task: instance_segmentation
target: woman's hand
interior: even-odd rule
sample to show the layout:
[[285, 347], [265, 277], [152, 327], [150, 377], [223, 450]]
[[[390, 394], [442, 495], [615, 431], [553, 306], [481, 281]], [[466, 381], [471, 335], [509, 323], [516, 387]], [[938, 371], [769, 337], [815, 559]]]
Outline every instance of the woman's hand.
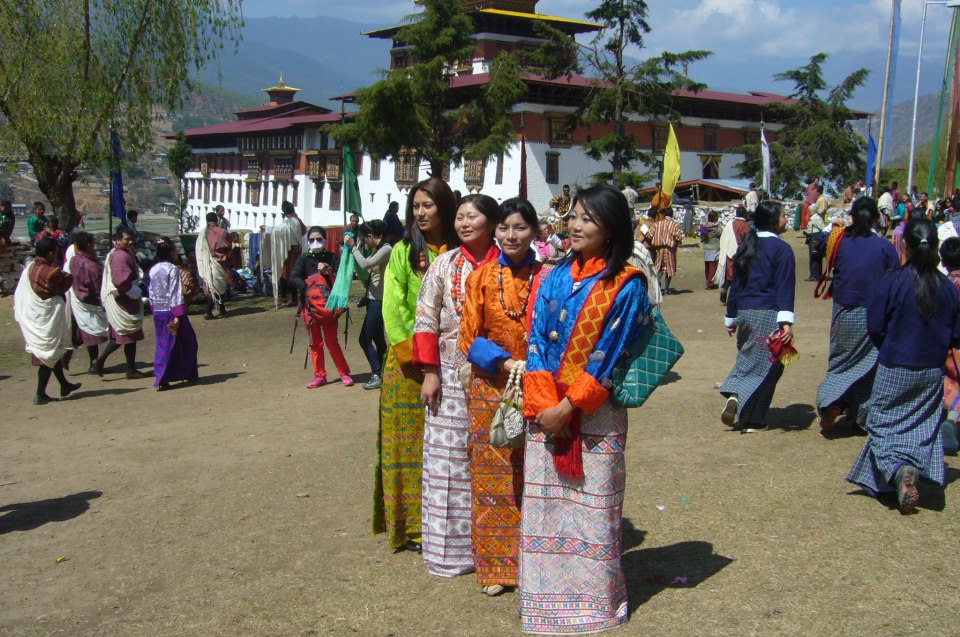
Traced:
[[571, 402], [566, 397], [556, 405], [544, 410], [537, 414], [536, 421], [540, 425], [544, 432], [557, 437], [569, 437], [568, 425], [574, 408]]
[[508, 373], [512, 371], [517, 362], [514, 358], [510, 358], [502, 362], [502, 370]]
[[737, 325], [735, 324], [732, 326], [726, 327], [727, 332], [729, 337], [733, 337], [736, 333], [737, 329]]
[[790, 345], [793, 340], [793, 333], [791, 324], [783, 324], [781, 328], [783, 333], [781, 340], [784, 345]]
[[179, 318], [175, 318], [168, 324], [167, 328], [170, 334], [174, 336], [177, 334], [179, 325]]
[[430, 409], [431, 413], [436, 414], [442, 397], [442, 389], [440, 379], [437, 373], [436, 368], [432, 366], [425, 371], [424, 380], [421, 391], [421, 401]]
[[349, 235], [344, 235], [344, 244], [349, 247], [353, 247], [355, 243], [355, 241], [353, 237]]

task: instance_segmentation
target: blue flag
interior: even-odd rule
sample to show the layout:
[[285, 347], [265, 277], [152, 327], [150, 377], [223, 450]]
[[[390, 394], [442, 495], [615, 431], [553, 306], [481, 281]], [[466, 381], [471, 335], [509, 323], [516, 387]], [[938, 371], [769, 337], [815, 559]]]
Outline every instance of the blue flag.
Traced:
[[121, 225], [126, 224], [126, 213], [121, 166], [122, 149], [121, 151], [119, 138], [115, 130], [111, 130], [112, 157], [111, 166], [111, 213], [120, 220]]
[[866, 177], [864, 182], [865, 186], [869, 188], [873, 186], [875, 166], [876, 166], [877, 146], [872, 134], [868, 134], [868, 147], [867, 160]]

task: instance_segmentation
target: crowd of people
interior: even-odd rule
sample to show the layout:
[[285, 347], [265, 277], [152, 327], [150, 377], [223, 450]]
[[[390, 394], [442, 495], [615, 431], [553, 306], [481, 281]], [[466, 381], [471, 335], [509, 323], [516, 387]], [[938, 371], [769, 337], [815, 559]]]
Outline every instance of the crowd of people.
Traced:
[[[364, 388], [380, 391], [372, 531], [385, 534], [391, 550], [420, 552], [429, 573], [443, 578], [474, 574], [480, 591], [491, 597], [516, 588], [523, 631], [535, 634], [583, 633], [610, 629], [628, 620], [627, 591], [620, 563], [627, 410], [612, 398], [613, 368], [638, 337], [653, 327], [664, 294], [670, 295], [685, 232], [667, 207], [654, 206], [639, 220], [627, 194], [607, 184], [563, 193], [550, 204], [564, 210], [562, 239], [524, 198], [499, 202], [481, 193], [460, 197], [440, 178], [429, 178], [409, 191], [403, 223], [394, 204], [383, 221], [352, 219], [335, 250], [329, 250], [327, 229], [304, 226], [288, 203], [272, 256], [287, 303], [293, 300], [310, 336], [314, 389], [328, 384], [323, 351], [328, 349], [345, 387], [354, 384], [336, 332], [338, 309], [326, 306], [337, 280], [340, 251], [355, 262], [365, 287], [359, 304], [367, 308], [359, 340], [372, 372]], [[854, 198], [845, 220], [823, 225], [822, 186], [812, 182], [811, 203], [802, 210], [807, 237], [821, 242], [826, 269], [816, 273], [817, 295], [833, 300], [829, 361], [815, 400], [823, 436], [830, 437], [840, 422], [868, 438], [846, 479], [873, 495], [894, 494], [904, 514], [918, 506], [921, 480], [944, 485], [944, 453], [956, 453], [960, 409], [960, 237], [944, 234], [924, 211], [908, 209], [897, 240], [884, 238], [882, 206], [866, 195]], [[736, 338], [737, 360], [720, 389], [722, 423], [744, 433], [763, 431], [779, 379], [797, 354], [794, 345], [796, 266], [793, 250], [781, 237], [788, 227], [787, 211], [778, 203], [760, 200], [755, 196], [725, 225], [711, 212], [697, 231], [704, 246], [705, 287], [720, 290], [728, 335]], [[136, 367], [136, 343], [144, 339], [143, 274], [132, 254], [136, 229], [121, 225], [101, 271], [91, 234], [80, 231], [61, 258], [56, 226], [36, 230], [36, 257], [25, 269], [16, 293], [15, 312], [38, 375], [35, 403], [44, 404], [51, 375], [57, 378], [63, 398], [80, 388], [65, 377], [73, 348], [87, 347], [91, 373], [103, 375], [107, 357], [122, 346], [128, 379], [143, 377]], [[199, 286], [174, 242], [161, 238], [150, 270], [147, 296], [155, 325], [154, 386], [197, 380], [197, 339], [185, 309]], [[206, 315], [222, 314], [233, 249], [227, 221], [215, 211], [209, 214], [196, 244], [196, 270], [208, 298]]]

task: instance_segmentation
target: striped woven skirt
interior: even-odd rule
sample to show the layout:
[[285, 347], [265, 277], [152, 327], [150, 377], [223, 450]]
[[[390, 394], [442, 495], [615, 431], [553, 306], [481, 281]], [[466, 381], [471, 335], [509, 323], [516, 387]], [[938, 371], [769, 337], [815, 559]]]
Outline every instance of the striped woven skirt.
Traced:
[[878, 353], [867, 332], [866, 308], [861, 306], [847, 307], [834, 303], [830, 334], [830, 349], [827, 373], [817, 392], [817, 408], [821, 416], [827, 408], [835, 405], [856, 410], [856, 423], [862, 427], [866, 423], [877, 364]]
[[383, 370], [380, 401], [380, 419], [377, 443], [377, 460], [375, 470], [373, 528], [374, 534], [386, 532], [391, 549], [399, 549], [408, 540], [421, 541], [421, 493], [424, 410], [419, 398], [423, 379], [410, 370], [401, 367], [392, 348], [389, 348]]
[[581, 446], [585, 479], [582, 483], [574, 483], [559, 477], [554, 467], [552, 439], [535, 423], [529, 422], [525, 453], [519, 584], [520, 610], [523, 632], [535, 634], [582, 634], [614, 628], [628, 620], [627, 590], [621, 564], [622, 507], [626, 480], [624, 456], [627, 428], [627, 411], [607, 400], [592, 414], [583, 414], [581, 422]]
[[776, 310], [739, 310], [737, 318], [737, 343], [738, 353], [734, 367], [721, 387], [721, 394], [727, 397], [736, 396], [738, 400], [738, 419], [741, 424], [758, 424], [762, 423], [770, 407], [778, 381], [782, 375], [784, 367], [780, 362], [771, 362], [769, 350], [764, 339], [778, 328]]
[[180, 316], [179, 325], [176, 335], [170, 334], [168, 327], [175, 317], [171, 311], [155, 311], [153, 315], [156, 342], [154, 364], [154, 387], [158, 387], [163, 383], [177, 381], [189, 381], [198, 379], [198, 343], [197, 338], [187, 315]]
[[490, 427], [507, 380], [474, 375], [471, 381], [468, 403], [471, 426], [469, 445], [470, 469], [472, 480], [472, 520], [474, 559], [478, 584], [484, 586], [499, 584], [503, 586], [516, 586], [518, 582], [521, 507], [523, 484], [523, 449], [501, 449], [489, 445]]
[[422, 540], [423, 558], [431, 574], [443, 577], [453, 577], [474, 571], [471, 524], [471, 482], [468, 452], [469, 424], [467, 414], [465, 393], [460, 383], [456, 366], [441, 362], [440, 373], [442, 397], [436, 414], [428, 414], [425, 419], [423, 442]]
[[898, 468], [904, 464], [916, 467], [923, 477], [940, 485], [944, 485], [945, 473], [941, 428], [944, 372], [941, 368], [919, 369], [895, 366], [889, 367], [879, 362], [876, 374], [866, 428], [870, 437], [846, 479], [871, 494], [895, 491], [893, 481]]

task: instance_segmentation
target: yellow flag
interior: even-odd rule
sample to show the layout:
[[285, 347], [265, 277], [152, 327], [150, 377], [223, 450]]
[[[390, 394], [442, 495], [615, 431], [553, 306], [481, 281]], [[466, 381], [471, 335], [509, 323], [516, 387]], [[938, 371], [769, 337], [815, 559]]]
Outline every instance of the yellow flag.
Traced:
[[672, 196], [681, 174], [681, 161], [680, 150], [674, 130], [671, 123], [669, 130], [668, 138], [664, 153], [663, 170], [662, 191], [665, 195]]

